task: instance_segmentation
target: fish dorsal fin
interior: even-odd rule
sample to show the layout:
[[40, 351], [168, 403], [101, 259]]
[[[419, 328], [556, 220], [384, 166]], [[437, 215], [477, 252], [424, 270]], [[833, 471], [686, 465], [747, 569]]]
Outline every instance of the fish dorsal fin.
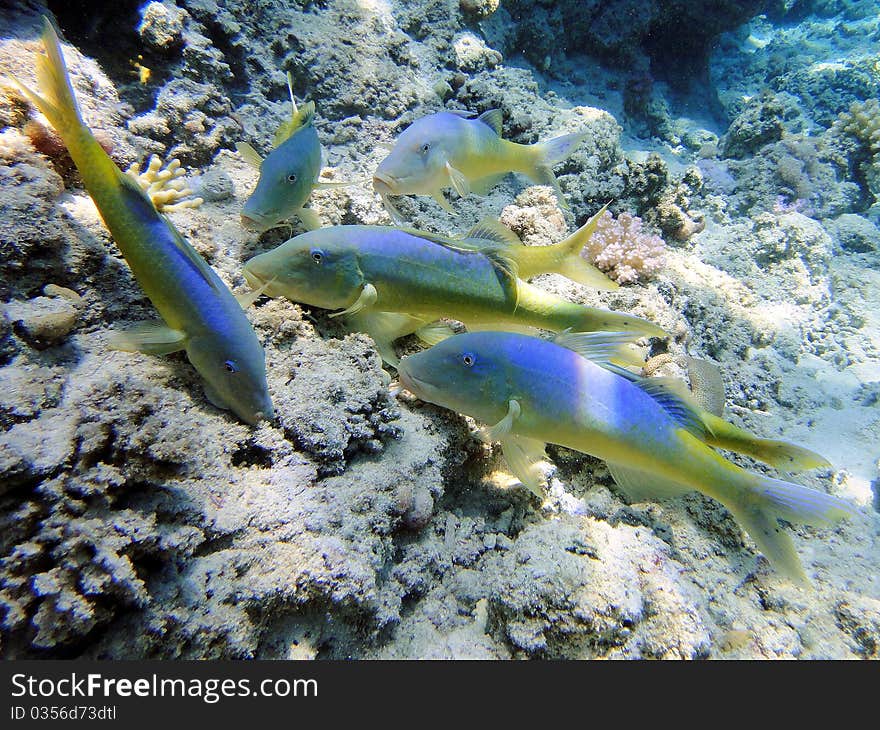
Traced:
[[291, 72], [287, 71], [287, 77], [289, 94], [292, 105], [291, 119], [281, 124], [276, 132], [273, 141], [274, 147], [277, 147], [291, 136], [295, 131], [312, 123], [315, 115], [315, 106], [314, 101], [309, 101], [298, 108], [293, 91], [293, 81]]
[[500, 137], [502, 132], [503, 118], [503, 112], [499, 109], [490, 109], [478, 116], [477, 120], [482, 122], [489, 127]]
[[516, 234], [497, 220], [491, 217], [487, 217], [480, 221], [465, 234], [462, 241], [476, 240], [483, 241], [490, 241], [505, 246], [522, 246], [523, 244]]
[[[471, 238], [469, 233], [467, 238], [462, 239], [446, 237], [440, 234], [415, 229], [408, 227], [399, 227], [398, 230], [459, 253], [486, 256], [503, 279], [503, 283], [515, 285], [518, 275], [518, 269], [516, 261], [509, 257], [505, 246], [495, 245], [469, 245]], [[483, 242], [489, 239], [481, 237], [479, 241]]]
[[691, 390], [696, 401], [709, 412], [718, 417], [722, 417], [726, 398], [723, 380], [720, 369], [713, 363], [706, 360], [689, 357], [685, 357], [689, 379], [691, 384]]
[[618, 358], [625, 358], [628, 354], [625, 349], [628, 344], [639, 338], [638, 333], [626, 332], [573, 332], [568, 329], [556, 335], [552, 340], [555, 344], [564, 347], [597, 364], [608, 367], [617, 372], [616, 366], [608, 366], [611, 360]]
[[518, 266], [516, 261], [510, 257], [503, 248], [494, 246], [481, 248], [479, 252], [486, 256], [492, 263], [496, 269], [515, 284], [518, 277]]
[[646, 378], [609, 362], [626, 354], [620, 351], [629, 343], [638, 338], [637, 333], [616, 332], [577, 333], [566, 330], [556, 336], [553, 341], [629, 381], [638, 387], [660, 405], [671, 418], [697, 438], [704, 440], [709, 436], [709, 430], [700, 414], [701, 407], [694, 401], [685, 383], [677, 378]]
[[398, 226], [397, 230], [419, 238], [457, 250], [463, 250], [462, 242], [457, 239], [451, 238], [438, 233], [434, 233], [429, 231], [420, 230], [407, 226]]
[[672, 378], [649, 378], [633, 375], [633, 383], [650, 396], [677, 422], [693, 435], [702, 440], [708, 438], [707, 428], [699, 413], [700, 407], [693, 402], [686, 385], [682, 381]]
[[261, 167], [263, 159], [255, 149], [249, 144], [245, 142], [236, 143], [236, 149], [243, 160], [255, 168], [259, 170]]
[[444, 112], [463, 118], [468, 119], [475, 117], [475, 113], [467, 110], [463, 110], [448, 109]]

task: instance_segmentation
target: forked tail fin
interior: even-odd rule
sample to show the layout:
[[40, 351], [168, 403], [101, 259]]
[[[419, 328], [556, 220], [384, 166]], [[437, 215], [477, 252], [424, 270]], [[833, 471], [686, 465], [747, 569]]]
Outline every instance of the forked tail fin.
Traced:
[[57, 35], [49, 20], [44, 15], [42, 38], [46, 53], [38, 55], [36, 61], [36, 68], [38, 92], [31, 89], [16, 78], [17, 83], [26, 97], [42, 112], [56, 131], [67, 141], [67, 137], [83, 125], [80, 113], [69, 78]]
[[561, 242], [552, 247], [558, 250], [558, 262], [557, 273], [583, 285], [604, 290], [614, 290], [619, 288], [619, 284], [608, 277], [596, 267], [588, 262], [581, 254], [584, 247], [589, 241], [598, 226], [598, 222], [610, 203], [604, 206], [582, 226]]
[[552, 168], [555, 165], [567, 158], [590, 132], [586, 131], [561, 136], [539, 144], [535, 145], [534, 149], [533, 168], [525, 172], [535, 183], [552, 186], [557, 196], [560, 207], [568, 208]]
[[830, 526], [844, 518], [857, 514], [856, 508], [844, 500], [810, 488], [773, 478], [754, 474], [748, 474], [754, 481], [752, 487], [743, 490], [740, 497], [734, 501], [726, 500], [725, 504], [774, 567], [793, 580], [804, 583], [808, 581], [791, 539], [779, 524], [778, 519], [815, 526]]

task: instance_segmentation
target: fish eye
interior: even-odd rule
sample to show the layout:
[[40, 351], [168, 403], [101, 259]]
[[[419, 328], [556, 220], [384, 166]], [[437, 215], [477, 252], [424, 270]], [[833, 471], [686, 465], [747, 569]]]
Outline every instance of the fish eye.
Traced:
[[296, 183], [297, 179], [297, 176], [292, 173], [287, 176], [287, 181], [292, 184]]
[[224, 362], [224, 367], [228, 373], [238, 373], [239, 369], [236, 363], [232, 360], [228, 360]]
[[323, 252], [319, 249], [312, 249], [310, 253], [312, 259], [315, 263], [320, 265], [322, 263], [324, 256]]
[[464, 365], [469, 368], [473, 366], [475, 363], [476, 358], [472, 353], [466, 352], [461, 355], [461, 360]]
[[430, 148], [430, 144], [426, 141], [421, 147], [421, 151], [423, 154], [427, 154]]

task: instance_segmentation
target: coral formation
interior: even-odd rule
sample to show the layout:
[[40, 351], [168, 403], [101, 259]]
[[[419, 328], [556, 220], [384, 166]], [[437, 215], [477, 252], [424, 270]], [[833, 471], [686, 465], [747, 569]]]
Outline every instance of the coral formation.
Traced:
[[[856, 500], [864, 512], [832, 530], [798, 527], [792, 534], [814, 586], [809, 592], [778, 579], [723, 508], [694, 494], [663, 503], [627, 502], [595, 460], [551, 446], [554, 469], [543, 505], [511, 483], [497, 451], [475, 439], [475, 423], [404, 396], [394, 400], [369, 337], [347, 334], [323, 313], [280, 300], [262, 301], [247, 312], [265, 349], [277, 421], [250, 428], [209, 405], [195, 372], [181, 354], [160, 358], [107, 351], [107, 331], [155, 316], [78, 182], [24, 125], [32, 114], [14, 89], [0, 88], [0, 653], [5, 657], [180, 658], [877, 657], [880, 554], [871, 483], [877, 481], [880, 279], [870, 124], [877, 86], [876, 51], [864, 50], [878, 22], [860, 3], [812, 3], [810, 14], [752, 17], [759, 3], [443, 0], [314, 2], [165, 0], [105, 7], [85, 24], [78, 4], [49, 2], [65, 35], [64, 51], [86, 123], [104, 133], [122, 170], [157, 153], [193, 169], [183, 180], [205, 203], [167, 214], [229, 286], [240, 291], [242, 262], [287, 238], [287, 228], [257, 236], [240, 228], [238, 216], [257, 175], [232, 152], [244, 138], [264, 150], [289, 109], [285, 72], [292, 71], [296, 97], [316, 101], [318, 130], [335, 180], [367, 180], [390, 142], [415, 118], [442, 109], [504, 112], [505, 137], [524, 144], [583, 129], [589, 136], [556, 172], [570, 209], [561, 209], [550, 191], [511, 175], [487, 194], [456, 200], [459, 217], [447, 218], [428, 200], [403, 200], [401, 209], [414, 225], [449, 236], [497, 213], [529, 246], [556, 242], [611, 200], [616, 276], [644, 284], [599, 293], [550, 274], [537, 284], [573, 301], [631, 312], [657, 322], [673, 335], [652, 345], [650, 366], [661, 376], [680, 376], [685, 355], [717, 361], [726, 387], [725, 418], [760, 435], [796, 441], [829, 457], [835, 466], [802, 476], [802, 483]], [[32, 84], [39, 14], [30, 4], [0, 13], [0, 71]], [[315, 192], [311, 203], [325, 223], [389, 223], [378, 199], [364, 186]], [[671, 245], [665, 249], [642, 228], [621, 250], [621, 220], [661, 231]], [[629, 59], [625, 73], [598, 61]], [[691, 77], [694, 96], [671, 83]], [[152, 70], [143, 84], [133, 61]]]
[[642, 229], [642, 220], [637, 216], [622, 211], [615, 219], [610, 211], [605, 211], [600, 218], [595, 232], [590, 239], [582, 255], [620, 284], [634, 283], [642, 279], [649, 279], [662, 269], [664, 262], [665, 244], [659, 236], [647, 232]]

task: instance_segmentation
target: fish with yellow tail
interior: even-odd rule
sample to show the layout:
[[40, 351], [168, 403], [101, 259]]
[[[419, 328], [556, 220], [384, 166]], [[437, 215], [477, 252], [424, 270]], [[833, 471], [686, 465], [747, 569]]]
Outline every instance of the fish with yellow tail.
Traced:
[[322, 182], [318, 181], [322, 164], [322, 148], [314, 126], [315, 102], [307, 102], [298, 108], [293, 92], [291, 75], [288, 71], [288, 86], [292, 107], [291, 118], [280, 125], [273, 139], [274, 148], [264, 159], [250, 144], [242, 142], [235, 147], [244, 160], [261, 171], [257, 186], [244, 205], [241, 216], [242, 225], [252, 231], [263, 232], [292, 217], [297, 216], [308, 230], [321, 227], [316, 211], [304, 207], [314, 189], [328, 189], [347, 186], [349, 182]]
[[537, 184], [548, 185], [553, 188], [562, 207], [566, 206], [552, 167], [567, 158], [586, 136], [588, 132], [563, 135], [545, 142], [531, 145], [518, 144], [501, 137], [503, 116], [500, 110], [492, 109], [474, 118], [467, 112], [445, 111], [428, 115], [417, 120], [402, 133], [388, 155], [378, 166], [373, 176], [373, 186], [391, 216], [398, 221], [401, 217], [390, 196], [429, 195], [447, 212], [454, 213], [454, 209], [442, 193], [445, 188], [453, 188], [462, 198], [471, 193], [483, 195], [509, 172], [521, 173]]
[[262, 347], [238, 300], [164, 215], [158, 212], [152, 201], [135, 180], [116, 166], [81, 119], [56, 33], [48, 20], [44, 18], [43, 42], [46, 53], [37, 57], [38, 92], [18, 82], [24, 94], [45, 116], [63, 140], [99, 212], [137, 280], [161, 316], [161, 320], [118, 335], [114, 340], [118, 349], [137, 350], [152, 354], [164, 354], [183, 350], [204, 380], [206, 395], [216, 406], [230, 410], [249, 424], [274, 415], [266, 380], [265, 360]]
[[629, 331], [631, 338], [667, 336], [660, 327], [638, 317], [572, 303], [516, 278], [516, 264], [499, 249], [476, 250], [392, 227], [347, 225], [322, 228], [296, 236], [277, 248], [248, 260], [243, 273], [251, 288], [263, 287], [268, 296], [283, 296], [300, 303], [339, 311], [330, 316], [347, 316], [356, 329], [371, 334], [385, 362], [397, 363], [391, 341], [444, 317], [458, 320], [471, 329], [538, 328], [558, 332], [568, 329], [578, 332], [604, 330]]
[[654, 387], [650, 380], [607, 366], [621, 340], [618, 334], [599, 333], [571, 338], [564, 335], [554, 342], [513, 333], [479, 332], [455, 335], [429, 349], [403, 358], [398, 366], [401, 385], [421, 399], [463, 413], [492, 426], [485, 431], [488, 439], [500, 441], [509, 466], [520, 481], [541, 496], [539, 463], [547, 459], [543, 448], [549, 441], [605, 460], [617, 484], [634, 499], [669, 497], [696, 490], [723, 503], [777, 570], [794, 580], [803, 582], [807, 579], [790, 537], [783, 531], [777, 519], [824, 527], [856, 513], [856, 509], [844, 500], [816, 490], [743, 470], [705, 445], [700, 418], [688, 404], [667, 389]]

